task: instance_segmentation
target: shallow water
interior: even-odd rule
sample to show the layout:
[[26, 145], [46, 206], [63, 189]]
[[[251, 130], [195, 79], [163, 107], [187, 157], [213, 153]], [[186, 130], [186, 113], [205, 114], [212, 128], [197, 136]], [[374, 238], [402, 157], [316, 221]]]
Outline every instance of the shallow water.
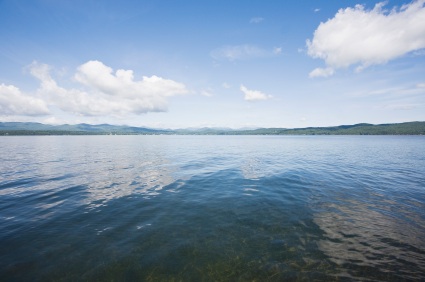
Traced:
[[425, 137], [421, 136], [47, 136], [43, 137], [0, 137], [0, 278], [5, 281], [145, 280], [149, 281], [167, 280], [200, 281], [355, 280], [392, 281], [425, 280]]

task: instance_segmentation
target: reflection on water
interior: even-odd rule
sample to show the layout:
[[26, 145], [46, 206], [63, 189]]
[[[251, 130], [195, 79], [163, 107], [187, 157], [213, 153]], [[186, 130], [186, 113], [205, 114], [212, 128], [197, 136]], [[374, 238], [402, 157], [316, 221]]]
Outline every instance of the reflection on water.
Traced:
[[[406, 279], [413, 279], [422, 275], [425, 268], [425, 253], [424, 246], [425, 216], [420, 210], [424, 208], [425, 204], [414, 199], [410, 199], [400, 195], [400, 191], [394, 191], [389, 195], [378, 193], [365, 193], [364, 188], [359, 191], [349, 191], [354, 195], [347, 195], [347, 192], [337, 192], [327, 201], [320, 204], [318, 211], [314, 215], [314, 221], [324, 233], [324, 237], [318, 243], [319, 248], [328, 256], [331, 261], [346, 271], [345, 275], [359, 279], [363, 276], [358, 273], [359, 269], [371, 273], [379, 271], [386, 274], [379, 277], [385, 280], [394, 277]], [[416, 208], [409, 205], [416, 200]], [[405, 265], [413, 266], [405, 269]]]
[[366, 137], [180, 136], [63, 136], [59, 137], [0, 137], [1, 160], [0, 170], [0, 278], [7, 280], [191, 280], [233, 281], [238, 280], [342, 280], [347, 279], [395, 281], [424, 279], [425, 259], [425, 139], [421, 137]]

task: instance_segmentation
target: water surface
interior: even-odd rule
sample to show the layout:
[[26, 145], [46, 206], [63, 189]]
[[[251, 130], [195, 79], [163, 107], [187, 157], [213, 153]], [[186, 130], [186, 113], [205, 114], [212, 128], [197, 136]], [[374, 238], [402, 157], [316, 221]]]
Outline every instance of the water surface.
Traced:
[[425, 280], [425, 137], [421, 136], [45, 136], [41, 137], [0, 137], [0, 276], [4, 281], [147, 280], [219, 281], [336, 280], [371, 280], [376, 281]]

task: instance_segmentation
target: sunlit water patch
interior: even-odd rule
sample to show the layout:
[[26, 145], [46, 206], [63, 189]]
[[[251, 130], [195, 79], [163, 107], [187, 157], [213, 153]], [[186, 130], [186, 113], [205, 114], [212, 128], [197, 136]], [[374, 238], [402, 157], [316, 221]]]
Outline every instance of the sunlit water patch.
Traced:
[[414, 136], [359, 137], [197, 136], [63, 136], [59, 137], [0, 137], [0, 276], [4, 281], [95, 280], [159, 281], [164, 280], [207, 281], [352, 280], [394, 281], [425, 280], [425, 138]]

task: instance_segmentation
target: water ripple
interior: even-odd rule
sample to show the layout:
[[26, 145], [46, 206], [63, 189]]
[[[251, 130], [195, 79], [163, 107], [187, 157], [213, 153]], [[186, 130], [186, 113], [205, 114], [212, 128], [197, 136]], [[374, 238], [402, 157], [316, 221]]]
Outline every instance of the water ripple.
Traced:
[[369, 280], [378, 281], [423, 280], [425, 265], [425, 157], [425, 143], [423, 137], [298, 137], [260, 136], [231, 137], [209, 136], [66, 136], [60, 137], [22, 137], [0, 138], [1, 159], [0, 170], [0, 276], [6, 280], [209, 280], [219, 281], [250, 280], [276, 281], [285, 280]]

